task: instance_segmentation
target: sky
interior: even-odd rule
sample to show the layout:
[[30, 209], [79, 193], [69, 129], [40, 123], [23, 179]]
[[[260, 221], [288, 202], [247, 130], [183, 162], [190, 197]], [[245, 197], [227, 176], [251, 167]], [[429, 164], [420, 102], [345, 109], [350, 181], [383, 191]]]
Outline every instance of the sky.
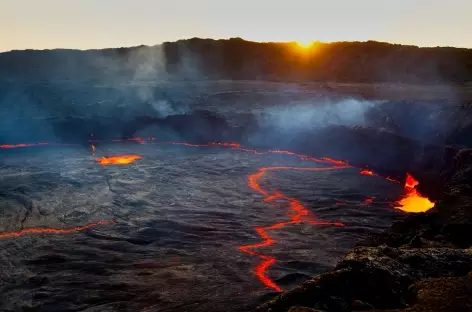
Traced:
[[63, 48], [88, 49], [149, 45], [195, 37], [222, 39], [238, 37], [254, 41], [360, 41], [373, 40], [424, 46], [451, 46], [472, 48], [472, 0], [450, 0], [446, 1], [432, 0], [322, 0], [143, 0], [0, 0], [0, 51], [19, 49], [42, 49]]

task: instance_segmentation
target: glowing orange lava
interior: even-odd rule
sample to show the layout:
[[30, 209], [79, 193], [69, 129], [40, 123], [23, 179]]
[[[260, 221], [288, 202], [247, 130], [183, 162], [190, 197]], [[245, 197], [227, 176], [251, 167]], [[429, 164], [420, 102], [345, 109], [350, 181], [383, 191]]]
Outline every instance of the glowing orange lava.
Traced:
[[366, 169], [362, 169], [360, 172], [360, 174], [364, 175], [375, 176], [374, 172], [372, 170]]
[[419, 182], [408, 173], [406, 175], [405, 188], [408, 189], [415, 189], [419, 184]]
[[424, 212], [434, 207], [435, 203], [431, 201], [426, 197], [422, 196], [415, 188], [420, 184], [413, 176], [407, 173], [407, 176], [404, 188], [406, 193], [402, 199], [400, 199], [397, 203], [399, 206], [394, 207], [406, 212], [415, 213]]
[[248, 245], [243, 245], [239, 247], [241, 251], [260, 258], [262, 262], [254, 268], [254, 275], [266, 286], [278, 292], [284, 291], [266, 274], [271, 265], [276, 264], [276, 258], [256, 252], [257, 249], [278, 243], [268, 232], [299, 223], [305, 222], [312, 225], [325, 225], [344, 226], [344, 224], [337, 222], [321, 222], [314, 219], [302, 203], [295, 199], [288, 197], [276, 190], [271, 194], [262, 188], [259, 181], [268, 171], [283, 170], [312, 171], [334, 170], [348, 168], [350, 166], [318, 167], [311, 168], [280, 166], [268, 167], [259, 168], [258, 172], [249, 175], [248, 180], [248, 186], [265, 197], [263, 201], [271, 202], [277, 199], [282, 199], [288, 202], [290, 208], [288, 212], [289, 221], [276, 223], [265, 227], [256, 227], [256, 231], [263, 241]]
[[12, 149], [16, 148], [35, 147], [54, 146], [74, 146], [74, 144], [62, 144], [45, 142], [41, 142], [39, 143], [30, 143], [10, 144], [0, 144], [0, 149]]
[[332, 165], [344, 166], [348, 166], [348, 165], [347, 161], [337, 160], [327, 157], [321, 157], [321, 159], [325, 161], [334, 164]]
[[0, 148], [7, 149], [15, 148], [28, 147], [43, 145], [47, 145], [47, 143], [43, 144], [37, 143], [39, 144], [4, 144], [0, 145]]
[[5, 238], [18, 237], [29, 234], [68, 234], [85, 230], [96, 226], [103, 225], [116, 224], [116, 221], [98, 221], [100, 222], [92, 223], [68, 229], [48, 228], [29, 228], [18, 231], [19, 232], [0, 233], [0, 238]]
[[119, 156], [113, 156], [97, 158], [96, 160], [99, 164], [103, 166], [110, 165], [124, 165], [132, 163], [143, 158], [139, 155], [121, 155]]
[[332, 167], [302, 167], [280, 166], [267, 167], [259, 168], [257, 172], [248, 176], [248, 186], [257, 192], [264, 196], [264, 201], [273, 203], [276, 199], [281, 199], [287, 201], [290, 209], [288, 213], [289, 221], [276, 223], [268, 226], [254, 228], [257, 234], [261, 237], [262, 241], [254, 244], [240, 246], [239, 249], [244, 252], [259, 258], [263, 261], [254, 268], [254, 274], [264, 285], [278, 292], [284, 291], [267, 275], [268, 268], [276, 262], [277, 258], [259, 253], [256, 250], [260, 248], [269, 246], [277, 243], [277, 241], [269, 235], [269, 231], [304, 222], [311, 225], [323, 225], [344, 226], [344, 224], [339, 222], [324, 222], [318, 221], [309, 216], [309, 212], [302, 203], [295, 199], [288, 197], [276, 190], [271, 193], [263, 189], [258, 181], [269, 171], [284, 170], [307, 171], [314, 171], [337, 170], [341, 169], [352, 168], [347, 162], [325, 157], [320, 159], [301, 154], [283, 150], [270, 150], [266, 152], [261, 152], [254, 149], [244, 148], [238, 143], [226, 143], [214, 142], [206, 144], [195, 144], [183, 142], [154, 142], [154, 144], [163, 144], [180, 145], [188, 147], [225, 147], [258, 155], [262, 155], [268, 153], [281, 154], [293, 156], [303, 160], [332, 165]]
[[394, 183], [401, 184], [401, 182], [392, 178], [391, 178], [387, 176], [385, 179], [389, 181]]
[[370, 198], [366, 198], [364, 201], [365, 204], [371, 204], [375, 198], [376, 197], [368, 197]]

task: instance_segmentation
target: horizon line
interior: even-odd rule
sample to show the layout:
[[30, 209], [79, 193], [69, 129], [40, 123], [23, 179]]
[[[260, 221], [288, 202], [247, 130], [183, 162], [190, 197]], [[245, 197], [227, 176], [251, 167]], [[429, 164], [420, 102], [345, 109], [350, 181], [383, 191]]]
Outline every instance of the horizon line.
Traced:
[[[128, 49], [142, 47], [154, 47], [169, 43], [176, 43], [180, 41], [186, 41], [196, 39], [202, 40], [225, 41], [238, 39], [243, 41], [264, 44], [295, 44], [300, 41], [296, 40], [288, 41], [262, 41], [248, 40], [241, 37], [217, 38], [191, 37], [174, 40], [175, 41], [165, 41], [150, 45], [145, 44], [126, 46], [105, 47], [99, 48], [61, 48], [61, 47], [41, 49], [30, 48], [22, 49], [0, 50], [0, 54], [18, 51], [18, 52], [25, 51], [53, 51], [57, 50], [78, 51], [95, 51], [117, 49]], [[366, 43], [371, 42], [412, 47], [415, 47], [421, 49], [427, 49], [442, 48], [472, 50], [472, 47], [448, 46], [426, 46], [428, 45], [423, 46], [412, 44], [384, 41], [380, 41], [372, 39], [367, 40], [357, 40], [335, 41], [323, 41], [317, 40], [303, 42], [308, 42], [324, 44], [349, 43]]]

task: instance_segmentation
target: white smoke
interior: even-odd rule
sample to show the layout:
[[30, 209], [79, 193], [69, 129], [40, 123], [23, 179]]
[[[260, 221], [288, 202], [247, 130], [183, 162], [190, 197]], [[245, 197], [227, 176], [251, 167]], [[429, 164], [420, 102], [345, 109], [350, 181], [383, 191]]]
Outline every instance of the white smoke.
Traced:
[[154, 102], [151, 103], [152, 107], [160, 117], [166, 117], [172, 115], [182, 114], [186, 113], [188, 109], [186, 105], [180, 104], [182, 105], [171, 105], [168, 101], [164, 100], [158, 100]]
[[374, 106], [377, 102], [353, 99], [345, 99], [337, 101], [328, 99], [312, 101], [289, 103], [282, 106], [270, 107], [266, 109], [260, 119], [260, 124], [263, 126], [276, 127], [282, 130], [299, 131], [314, 129], [331, 125], [360, 126], [365, 126], [366, 122], [365, 117], [365, 113]]

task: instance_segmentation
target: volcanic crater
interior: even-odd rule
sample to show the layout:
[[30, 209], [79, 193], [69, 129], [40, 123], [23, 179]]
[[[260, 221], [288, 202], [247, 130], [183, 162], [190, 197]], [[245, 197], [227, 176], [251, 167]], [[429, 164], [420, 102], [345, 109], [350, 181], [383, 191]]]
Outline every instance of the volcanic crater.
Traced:
[[[390, 132], [371, 132], [366, 140], [365, 127], [357, 128], [345, 123], [325, 126], [321, 129], [288, 129], [254, 121], [234, 108], [224, 107], [213, 110], [197, 110], [188, 114], [119, 121], [101, 135], [94, 130], [100, 127], [86, 119], [75, 120], [81, 125], [78, 135], [63, 127], [77, 127], [59, 119], [53, 128], [68, 133], [57, 141], [6, 142], [0, 146], [0, 198], [2, 209], [0, 218], [1, 270], [1, 308], [5, 310], [55, 311], [114, 311], [118, 310], [193, 311], [248, 311], [263, 301], [308, 279], [315, 274], [327, 271], [358, 241], [388, 228], [392, 222], [405, 216], [406, 212], [398, 209], [403, 199], [422, 198], [430, 209], [435, 203], [423, 196], [416, 174], [406, 175], [410, 167], [404, 162], [388, 163], [398, 155], [396, 145], [382, 146], [376, 142], [395, 142], [408, 145], [418, 143]], [[371, 161], [376, 151], [384, 151], [383, 155]], [[145, 134], [163, 134], [151, 137]]]
[[[403, 186], [377, 176], [359, 174], [359, 170], [340, 161], [310, 158], [283, 151], [261, 151], [240, 148], [238, 144], [190, 144], [175, 142], [167, 144], [149, 140], [143, 144], [125, 142], [95, 143], [99, 148], [95, 157], [82, 148], [53, 146], [19, 151], [4, 158], [2, 173], [2, 232], [0, 236], [4, 257], [9, 259], [8, 267], [2, 268], [6, 278], [33, 285], [4, 290], [4, 295], [12, 296], [11, 306], [25, 308], [29, 306], [27, 298], [34, 301], [32, 308], [73, 310], [93, 305], [99, 300], [109, 307], [120, 304], [130, 309], [141, 309], [152, 303], [164, 309], [172, 309], [198, 302], [195, 311], [209, 311], [210, 307], [220, 310], [230, 297], [236, 308], [245, 309], [266, 294], [290, 288], [314, 274], [326, 270], [358, 240], [366, 234], [383, 230], [402, 213], [392, 208], [392, 203], [403, 195]], [[105, 150], [110, 156], [132, 152], [139, 155], [134, 162], [111, 165], [98, 156]], [[128, 299], [126, 303], [117, 303], [120, 296]]]

